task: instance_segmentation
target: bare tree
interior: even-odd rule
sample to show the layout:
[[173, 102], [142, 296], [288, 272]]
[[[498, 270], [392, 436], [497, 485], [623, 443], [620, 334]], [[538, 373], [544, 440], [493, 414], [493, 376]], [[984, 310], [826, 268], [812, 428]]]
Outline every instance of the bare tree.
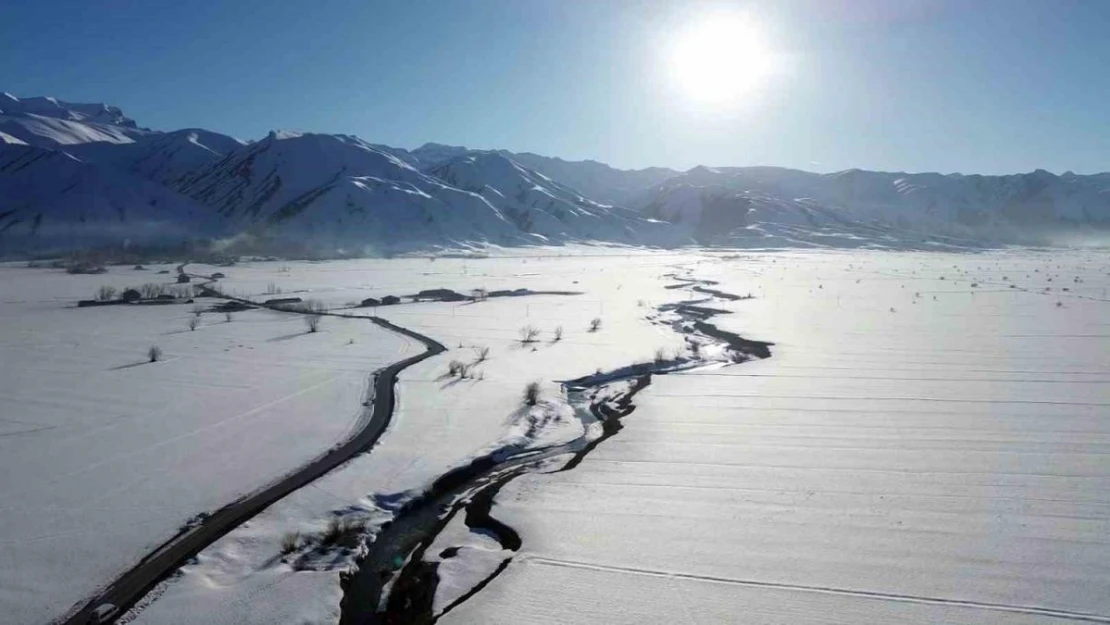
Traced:
[[595, 318], [590, 321], [589, 328], [589, 332], [594, 332], [598, 331], [602, 323], [601, 318]]
[[153, 299], [165, 293], [166, 286], [155, 283], [147, 283], [142, 285], [139, 289], [142, 297], [145, 299]]
[[477, 362], [483, 362], [487, 360], [491, 349], [487, 346], [483, 346], [475, 348], [477, 355]]
[[520, 328], [519, 333], [520, 334], [522, 343], [532, 343], [536, 341], [540, 333], [538, 329], [533, 326], [529, 325]]
[[228, 311], [224, 313], [226, 323], [227, 322], [231, 322], [233, 319], [233, 313], [230, 311]]
[[557, 342], [561, 340], [563, 336], [563, 326], [560, 325], [555, 327], [553, 334], [554, 338], [553, 340]]
[[205, 311], [205, 306], [197, 304], [190, 310], [194, 316], [199, 318]]
[[658, 364], [665, 362], [666, 358], [666, 353], [664, 348], [656, 348], [654, 355], [654, 362]]
[[309, 333], [313, 333], [317, 332], [320, 322], [323, 316], [319, 314], [309, 314], [305, 316], [305, 323]]
[[149, 359], [151, 363], [159, 361], [162, 357], [163, 352], [161, 348], [157, 346], [151, 346], [148, 350], [147, 354]]
[[96, 299], [102, 301], [109, 301], [115, 298], [117, 290], [114, 286], [104, 285], [99, 288], [96, 294]]
[[199, 316], [193, 316], [188, 321], [188, 326], [190, 331], [194, 331], [200, 324], [200, 320]]

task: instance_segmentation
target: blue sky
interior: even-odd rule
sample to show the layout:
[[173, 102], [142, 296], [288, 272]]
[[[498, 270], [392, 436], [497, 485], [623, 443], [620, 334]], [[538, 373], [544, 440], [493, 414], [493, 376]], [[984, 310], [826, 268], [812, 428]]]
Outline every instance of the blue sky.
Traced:
[[[74, 101], [108, 101], [151, 128], [203, 127], [250, 139], [276, 128], [354, 134], [373, 142], [412, 148], [426, 141], [534, 152], [571, 159], [593, 158], [617, 166], [774, 165], [821, 171], [857, 168], [905, 171], [1008, 173], [1043, 169], [1087, 173], [1110, 170], [1110, 1], [1030, 1], [832, 0], [749, 3], [588, 0], [233, 1], [217, 2], [13, 0], [0, 5], [0, 88], [18, 96], [49, 95]], [[724, 10], [744, 13], [782, 68], [739, 101], [708, 108], [685, 98], [666, 69], [668, 45], [684, 26]]]

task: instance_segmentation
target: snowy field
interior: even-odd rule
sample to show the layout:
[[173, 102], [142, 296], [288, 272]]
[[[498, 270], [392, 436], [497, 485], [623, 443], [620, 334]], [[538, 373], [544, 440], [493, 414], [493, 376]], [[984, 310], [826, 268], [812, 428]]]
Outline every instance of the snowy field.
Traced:
[[759, 299], [728, 304], [738, 314], [717, 319], [722, 327], [776, 343], [772, 358], [715, 371], [658, 377], [641, 395], [622, 432], [592, 453], [572, 472], [518, 478], [502, 491], [492, 514], [521, 533], [524, 547], [504, 574], [442, 621], [456, 623], [557, 623], [730, 622], [757, 623], [1025, 623], [1110, 622], [1110, 260], [1105, 253], [1012, 251], [963, 256], [877, 253], [803, 253], [752, 255], [696, 266], [695, 275], [720, 280], [720, 289], [757, 292]]
[[[370, 533], [446, 471], [508, 443], [530, 443], [521, 394], [528, 381], [541, 381], [541, 408], [554, 417], [538, 435], [546, 444], [580, 435], [557, 382], [683, 350], [683, 337], [649, 319], [661, 304], [696, 298], [736, 313], [713, 318], [715, 325], [774, 345], [770, 359], [653, 378], [617, 435], [603, 442], [570, 472], [518, 476], [498, 494], [492, 515], [518, 531], [524, 544], [504, 573], [444, 617], [442, 622], [999, 622], [1110, 621], [1110, 352], [1106, 253], [1011, 251], [966, 255], [881, 252], [671, 253], [580, 247], [507, 251], [498, 257], [246, 263], [230, 268], [189, 265], [192, 273], [225, 272], [219, 288], [252, 299], [298, 296], [341, 309], [363, 300], [436, 288], [573, 292], [343, 310], [351, 314], [376, 314], [442, 342], [449, 350], [401, 373], [396, 418], [375, 449], [277, 503], [203, 552], [124, 619], [141, 623], [334, 622], [339, 615], [339, 574], [350, 567], [358, 549], [281, 551], [289, 536], [319, 537], [333, 518], [361, 519]], [[130, 269], [89, 277], [10, 267], [0, 270], [4, 318], [0, 458], [4, 536], [0, 566], [0, 607], [17, 622], [41, 622], [62, 613], [197, 513], [214, 508], [310, 459], [353, 428], [370, 371], [422, 349], [367, 322], [328, 317], [313, 336], [296, 316], [261, 311], [205, 316], [201, 328], [188, 332], [189, 306], [67, 308], [102, 284], [136, 284]], [[444, 606], [467, 591], [476, 573], [505, 559], [496, 542], [454, 521], [435, 544], [467, 546], [469, 557], [445, 561], [436, 603]], [[676, 286], [675, 275], [720, 281], [713, 288], [757, 298], [733, 302]], [[166, 350], [164, 363], [140, 364], [152, 342]], [[473, 365], [467, 380], [446, 374], [452, 359]], [[521, 344], [520, 328], [531, 325], [541, 332], [535, 343]]]
[[[0, 269], [0, 459], [0, 622], [38, 624], [59, 616], [174, 534], [197, 513], [215, 509], [299, 466], [347, 435], [355, 425], [371, 371], [423, 347], [364, 321], [331, 319], [319, 334], [307, 334], [301, 318], [265, 311], [238, 312], [229, 323], [222, 314], [205, 313], [195, 332], [187, 327], [193, 305], [74, 307], [78, 299], [89, 299], [100, 285], [133, 286], [174, 278], [173, 274], [117, 268], [105, 275], [68, 275], [59, 270], [22, 268], [9, 265]], [[146, 351], [155, 344], [165, 352], [162, 361], [148, 364]]]
[[[537, 295], [454, 303], [429, 302], [377, 308], [378, 315], [443, 342], [449, 351], [403, 371], [399, 379], [397, 419], [375, 449], [306, 488], [296, 492], [200, 554], [197, 565], [183, 567], [182, 574], [155, 593], [159, 598], [136, 615], [139, 623], [178, 623], [189, 620], [221, 622], [331, 622], [339, 615], [339, 574], [352, 560], [336, 553], [295, 562], [279, 557], [282, 537], [296, 531], [306, 536], [320, 533], [335, 515], [365, 515], [378, 523], [391, 517], [383, 503], [404, 500], [427, 488], [437, 476], [481, 453], [521, 437], [521, 392], [529, 381], [540, 381], [551, 404], [559, 404], [557, 381], [652, 358], [655, 348], [676, 349], [683, 340], [644, 319], [653, 305], [677, 298], [662, 275], [674, 271], [673, 266], [698, 262], [695, 255], [595, 250], [586, 248], [578, 255], [426, 260], [352, 261], [337, 263], [262, 263], [229, 269], [223, 287], [259, 299], [272, 280], [282, 280], [284, 294], [316, 298], [335, 306], [357, 299], [443, 287], [468, 292], [473, 288], [578, 291], [580, 295]], [[477, 378], [462, 380], [446, 376], [450, 360], [475, 362], [480, 347], [490, 347], [488, 358], [473, 369]], [[557, 423], [551, 437], [574, 437], [582, 431], [578, 421]], [[519, 328], [530, 324], [542, 331], [535, 344], [521, 346]], [[588, 332], [589, 321], [599, 316], [603, 321], [600, 331]], [[563, 339], [554, 342], [555, 327], [564, 326]], [[371, 314], [370, 308], [347, 312]]]

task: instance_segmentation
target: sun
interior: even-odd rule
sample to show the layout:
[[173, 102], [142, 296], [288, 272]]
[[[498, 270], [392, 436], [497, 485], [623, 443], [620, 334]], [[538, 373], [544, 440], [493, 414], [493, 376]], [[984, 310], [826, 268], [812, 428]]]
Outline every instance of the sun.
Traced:
[[774, 69], [774, 56], [765, 46], [756, 27], [743, 17], [734, 15], [718, 15], [707, 17], [692, 24], [678, 33], [670, 47], [668, 61], [673, 82], [683, 95], [695, 101], [711, 104], [726, 104], [734, 102], [763, 85]]

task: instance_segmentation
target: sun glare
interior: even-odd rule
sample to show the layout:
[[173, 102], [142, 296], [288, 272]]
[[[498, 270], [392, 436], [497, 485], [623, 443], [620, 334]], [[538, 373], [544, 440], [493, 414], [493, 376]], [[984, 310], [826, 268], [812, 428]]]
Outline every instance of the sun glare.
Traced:
[[774, 61], [773, 56], [763, 43], [756, 28], [747, 20], [738, 16], [726, 15], [707, 18], [690, 26], [678, 34], [670, 51], [669, 63], [673, 81], [683, 95], [695, 101], [717, 105], [731, 103], [753, 91], [764, 83], [773, 69]]

